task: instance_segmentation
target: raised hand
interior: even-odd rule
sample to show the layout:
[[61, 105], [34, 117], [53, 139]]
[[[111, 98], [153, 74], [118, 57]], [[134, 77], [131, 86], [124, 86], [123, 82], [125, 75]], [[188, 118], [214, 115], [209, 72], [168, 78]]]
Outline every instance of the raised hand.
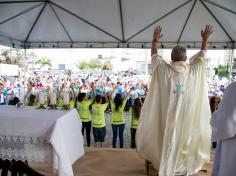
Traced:
[[93, 89], [91, 90], [95, 90], [95, 86], [92, 82], [92, 84], [90, 84], [90, 87]]
[[161, 26], [157, 26], [154, 30], [153, 36], [153, 40], [157, 40], [158, 41], [161, 37], [162, 39], [163, 34], [161, 33], [162, 31], [162, 27]]
[[209, 36], [214, 32], [213, 29], [214, 28], [210, 25], [206, 25], [204, 30], [201, 30], [201, 34], [202, 40], [208, 40]]
[[[153, 35], [153, 37], [151, 49], [151, 56], [154, 56], [152, 55], [157, 53], [158, 44], [157, 44], [159, 39], [164, 35], [160, 32], [162, 32], [162, 27], [161, 26], [157, 26], [154, 30]], [[153, 64], [153, 61], [152, 62]]]
[[201, 30], [202, 43], [201, 50], [205, 50], [205, 52], [208, 48], [208, 40], [209, 36], [213, 33], [213, 27], [210, 25], [206, 25], [205, 29], [203, 30]]

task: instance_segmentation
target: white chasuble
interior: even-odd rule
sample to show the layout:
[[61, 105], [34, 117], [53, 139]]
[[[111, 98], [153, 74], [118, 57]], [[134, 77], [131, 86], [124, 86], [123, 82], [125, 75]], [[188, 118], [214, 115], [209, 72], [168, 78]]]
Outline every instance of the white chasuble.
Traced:
[[[204, 163], [208, 161], [210, 157], [210, 147], [211, 143], [210, 136], [211, 135], [210, 120], [211, 114], [209, 104], [205, 71], [205, 63], [203, 57], [199, 57], [203, 51], [201, 51], [191, 59], [194, 61], [191, 64], [181, 61], [170, 64], [166, 63], [162, 58], [154, 58], [152, 78], [149, 90], [142, 109], [140, 117], [140, 123], [137, 130], [136, 139], [137, 152], [144, 158], [151, 162], [155, 168], [159, 171], [159, 176], [173, 176], [179, 174], [193, 174], [200, 170]], [[157, 57], [157, 55], [152, 56]]]

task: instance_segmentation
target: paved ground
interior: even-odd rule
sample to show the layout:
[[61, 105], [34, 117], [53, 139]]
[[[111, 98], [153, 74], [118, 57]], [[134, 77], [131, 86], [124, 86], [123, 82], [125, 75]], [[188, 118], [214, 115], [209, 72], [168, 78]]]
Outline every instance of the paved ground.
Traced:
[[[105, 141], [103, 145], [103, 146], [107, 148], [111, 148], [112, 146], [112, 134], [111, 119], [111, 115], [110, 113], [106, 113], [105, 115], [106, 121], [106, 134]], [[131, 121], [129, 115], [125, 113], [125, 118], [126, 124], [125, 122], [124, 139], [124, 148], [130, 148], [130, 126]], [[91, 146], [95, 146], [95, 144], [92, 131], [91, 129]], [[116, 145], [119, 146], [119, 138], [117, 135], [117, 141]], [[86, 136], [84, 136], [85, 146], [87, 146], [86, 141]]]

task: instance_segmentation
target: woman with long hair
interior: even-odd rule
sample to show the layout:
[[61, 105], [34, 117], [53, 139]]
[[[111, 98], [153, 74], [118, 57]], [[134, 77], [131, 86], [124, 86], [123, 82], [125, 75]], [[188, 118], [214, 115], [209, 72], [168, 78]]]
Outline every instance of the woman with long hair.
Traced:
[[136, 144], [135, 139], [136, 132], [139, 122], [139, 118], [141, 111], [142, 106], [142, 102], [140, 97], [137, 97], [134, 102], [134, 104], [132, 108], [130, 108], [129, 113], [130, 111], [131, 119], [131, 148], [136, 148]]
[[102, 147], [102, 142], [103, 144], [106, 135], [106, 131], [105, 116], [104, 112], [106, 109], [108, 105], [108, 100], [106, 94], [106, 92], [104, 92], [105, 102], [106, 103], [102, 104], [102, 96], [100, 95], [96, 95], [94, 104], [92, 106], [92, 116], [93, 132], [94, 138], [96, 145], [96, 147]]
[[115, 87], [115, 88], [111, 93], [109, 97], [110, 97], [110, 101], [112, 114], [112, 129], [113, 133], [112, 146], [114, 148], [116, 148], [116, 145], [117, 133], [119, 133], [120, 148], [123, 148], [123, 137], [125, 126], [124, 109], [128, 98], [131, 92], [131, 88], [128, 94], [123, 98], [121, 93], [117, 93], [115, 96], [114, 100], [112, 100], [113, 93], [117, 90], [117, 87]]
[[[83, 92], [81, 92], [78, 94], [77, 101], [77, 109], [79, 113], [81, 121], [82, 121], [82, 133], [84, 136], [84, 129], [86, 132], [87, 146], [90, 147], [91, 139], [90, 140], [91, 128], [91, 118], [89, 108], [92, 103], [93, 103], [93, 99], [87, 99], [87, 94]], [[94, 90], [94, 86], [92, 85], [91, 87], [94, 94], [95, 96]]]

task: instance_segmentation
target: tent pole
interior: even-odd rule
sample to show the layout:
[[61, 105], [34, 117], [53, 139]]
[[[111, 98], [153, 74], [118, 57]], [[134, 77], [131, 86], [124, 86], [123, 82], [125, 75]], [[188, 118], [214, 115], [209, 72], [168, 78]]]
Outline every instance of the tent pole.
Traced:
[[26, 53], [27, 55], [26, 51], [27, 53], [26, 48], [25, 46], [24, 51], [24, 98], [27, 90], [27, 85], [26, 72]]
[[148, 55], [149, 53], [147, 49], [145, 49], [145, 75], [148, 75]]
[[229, 76], [228, 77], [229, 81], [229, 85], [232, 81], [232, 68], [234, 53], [234, 49], [232, 48], [233, 49], [229, 51], [230, 53], [230, 61], [229, 59], [230, 63], [228, 64], [230, 64], [229, 71]]

